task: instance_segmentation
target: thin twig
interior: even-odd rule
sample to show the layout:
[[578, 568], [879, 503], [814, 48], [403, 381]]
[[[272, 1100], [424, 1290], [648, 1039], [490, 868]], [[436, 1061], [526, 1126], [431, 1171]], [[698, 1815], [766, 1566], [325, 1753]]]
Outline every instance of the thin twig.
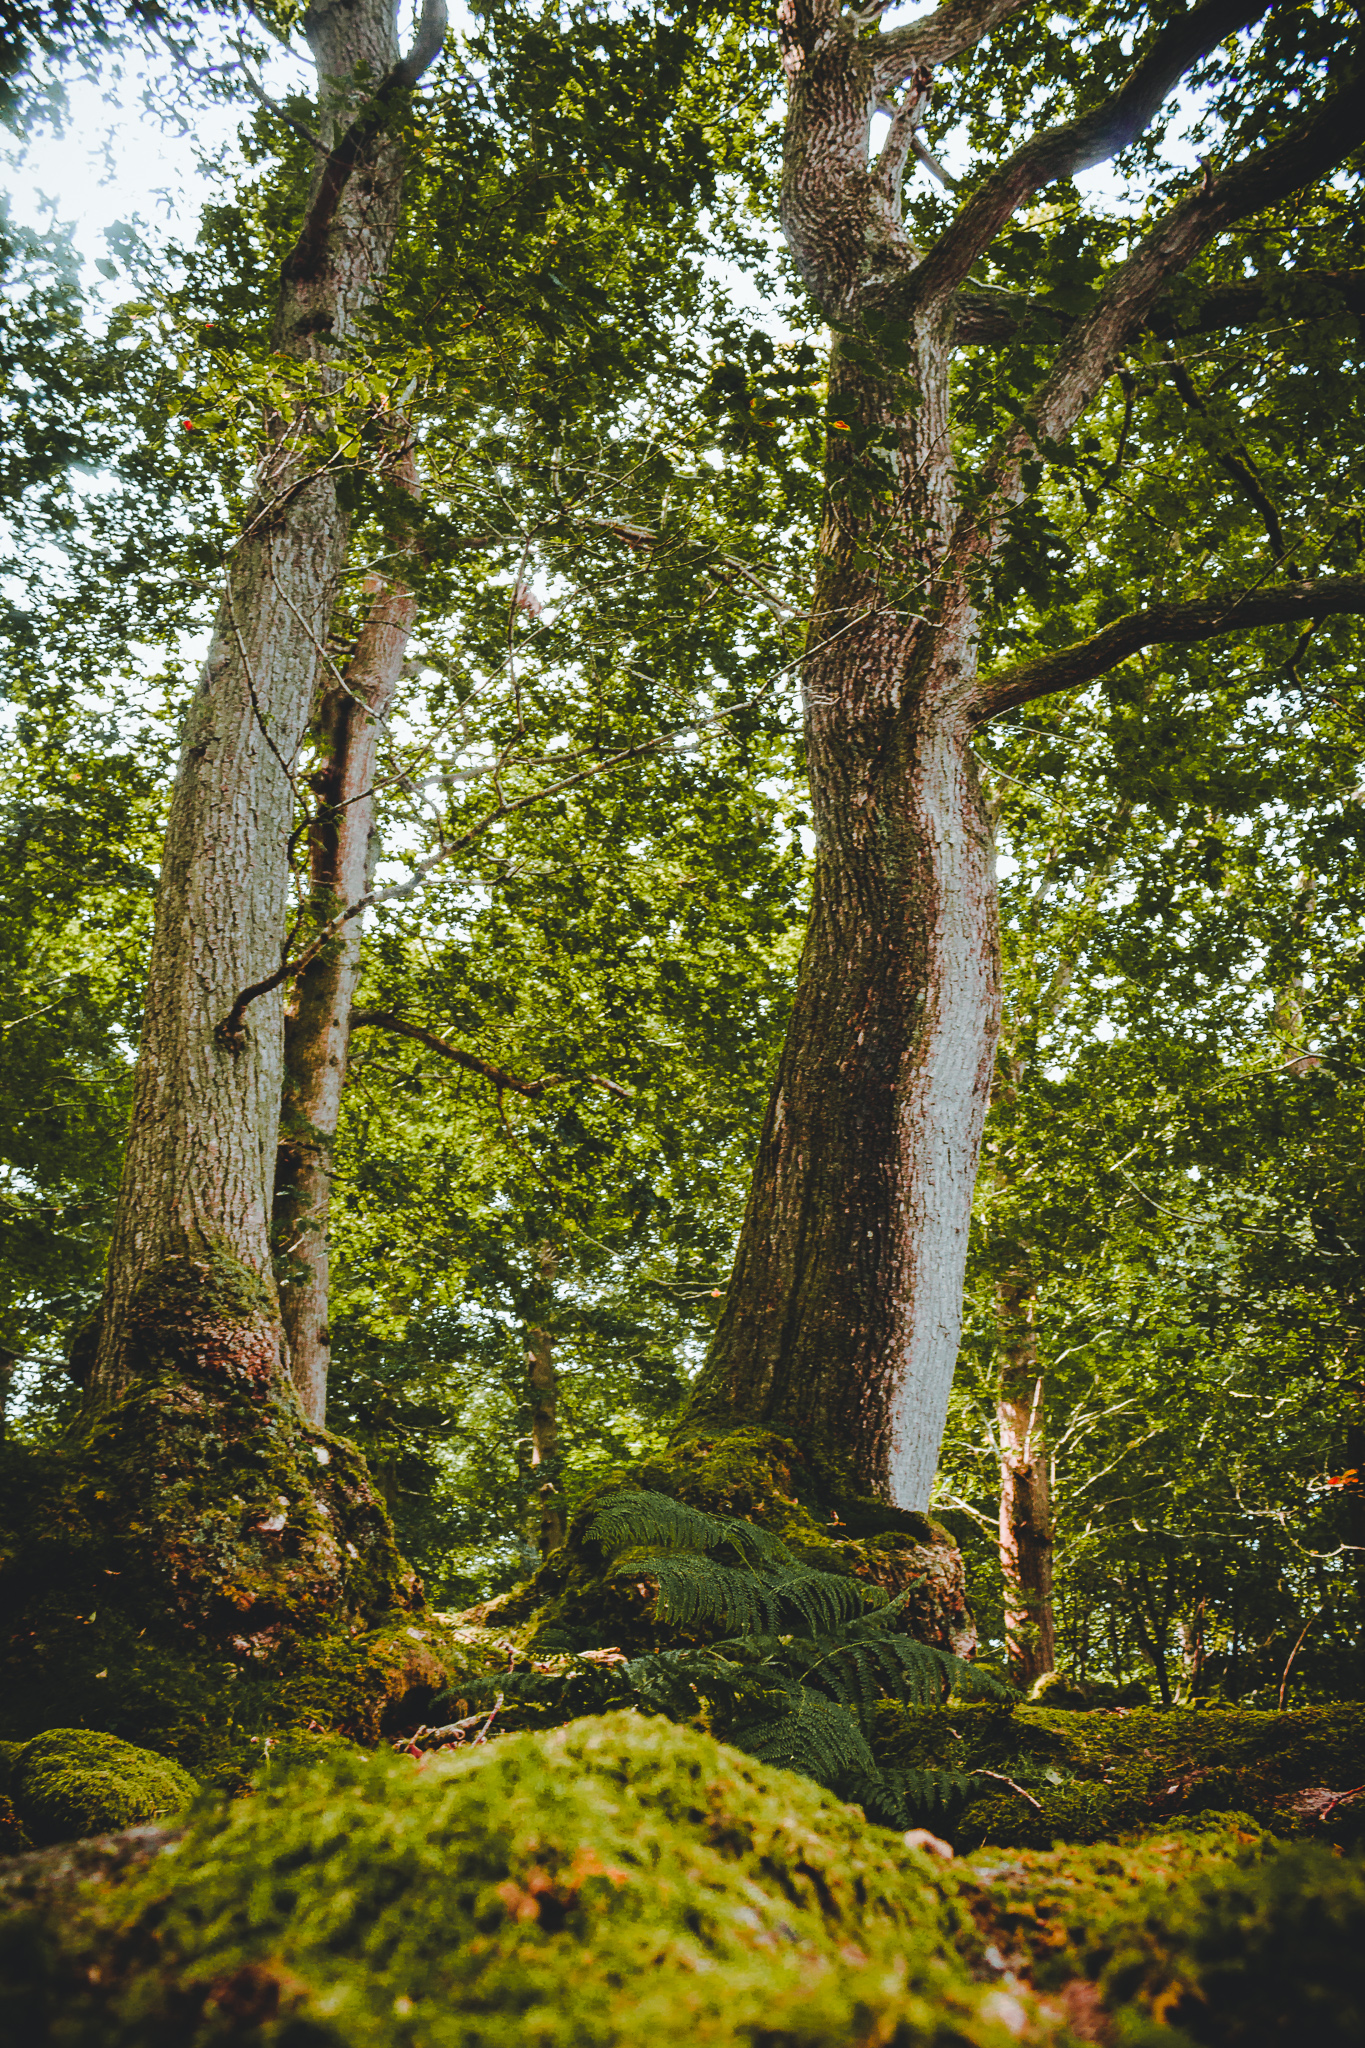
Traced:
[[966, 1775], [985, 1777], [1002, 1783], [1041, 1813], [1043, 1809], [1040, 1801], [1009, 1777], [1001, 1773], [979, 1767]]

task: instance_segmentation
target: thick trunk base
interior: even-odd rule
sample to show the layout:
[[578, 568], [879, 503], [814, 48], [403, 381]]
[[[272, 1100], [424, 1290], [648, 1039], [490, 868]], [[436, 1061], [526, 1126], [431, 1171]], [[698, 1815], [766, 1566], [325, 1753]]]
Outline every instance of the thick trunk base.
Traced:
[[231, 1262], [185, 1259], [169, 1261], [138, 1295], [129, 1343], [130, 1389], [109, 1405], [91, 1407], [59, 1448], [41, 1453], [7, 1450], [0, 1524], [0, 1736], [16, 1740], [53, 1726], [101, 1728], [177, 1756], [192, 1769], [222, 1768], [253, 1732], [314, 1723], [373, 1739], [382, 1725], [442, 1687], [467, 1660], [426, 1615], [420, 1581], [398, 1551], [388, 1514], [356, 1447], [305, 1422], [279, 1364], [278, 1325], [265, 1287]]
[[656, 1584], [643, 1557], [638, 1574], [604, 1576], [601, 1554], [585, 1537], [603, 1496], [628, 1488], [665, 1495], [711, 1514], [749, 1521], [779, 1537], [802, 1565], [880, 1586], [893, 1597], [911, 1592], [901, 1623], [904, 1634], [964, 1657], [974, 1654], [977, 1633], [966, 1599], [962, 1557], [950, 1534], [927, 1516], [840, 1490], [793, 1441], [756, 1428], [686, 1437], [658, 1460], [612, 1474], [576, 1508], [563, 1546], [551, 1554], [531, 1581], [462, 1617], [465, 1621], [499, 1630], [515, 1629], [529, 1647], [648, 1651], [694, 1644], [736, 1633], [724, 1624], [681, 1627], [658, 1619]]

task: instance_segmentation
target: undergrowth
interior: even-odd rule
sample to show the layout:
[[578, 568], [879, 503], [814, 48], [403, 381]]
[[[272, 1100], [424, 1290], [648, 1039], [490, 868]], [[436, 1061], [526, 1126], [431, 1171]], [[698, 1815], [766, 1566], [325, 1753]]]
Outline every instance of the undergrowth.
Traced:
[[712, 1514], [647, 1489], [623, 1489], [601, 1498], [584, 1540], [600, 1550], [607, 1579], [649, 1580], [660, 1619], [731, 1630], [718, 1641], [629, 1657], [613, 1649], [542, 1656], [460, 1698], [449, 1692], [432, 1710], [502, 1697], [501, 1714], [514, 1725], [545, 1727], [623, 1707], [701, 1726], [763, 1762], [794, 1770], [863, 1807], [869, 1818], [893, 1826], [948, 1825], [971, 1797], [972, 1781], [960, 1772], [916, 1768], [884, 1770], [868, 1741], [864, 1725], [879, 1701], [941, 1702], [954, 1693], [1009, 1699], [1007, 1688], [950, 1653], [899, 1632], [909, 1595], [892, 1600], [877, 1586], [803, 1565], [775, 1534], [748, 1521]]

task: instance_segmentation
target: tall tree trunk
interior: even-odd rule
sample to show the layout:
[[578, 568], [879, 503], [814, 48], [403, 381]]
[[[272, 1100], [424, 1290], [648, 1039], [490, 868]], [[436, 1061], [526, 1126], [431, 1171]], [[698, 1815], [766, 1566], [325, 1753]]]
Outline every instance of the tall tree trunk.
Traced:
[[998, 1412], [1001, 1470], [999, 1541], [1004, 1590], [1006, 1651], [1012, 1681], [1023, 1689], [1055, 1667], [1055, 1638], [1052, 1593], [1053, 1534], [1048, 1456], [1044, 1431], [1043, 1382], [1037, 1355], [1034, 1285], [1030, 1274], [1021, 1271], [1004, 1278], [996, 1289], [1001, 1361]]
[[933, 334], [920, 348], [920, 409], [898, 414], [893, 394], [834, 353], [830, 407], [858, 436], [895, 447], [899, 489], [863, 508], [867, 469], [835, 439], [828, 462], [830, 501], [803, 680], [806, 742], [817, 848], [812, 910], [793, 1009], [723, 1314], [693, 1402], [695, 1414], [737, 1413], [817, 1443], [846, 1462], [858, 1484], [911, 1509], [927, 1506], [957, 1353], [972, 1193], [999, 1025], [1000, 981], [992, 831], [970, 749], [962, 677], [972, 671], [975, 616], [963, 601], [936, 627], [921, 618], [925, 565], [906, 550], [907, 534], [952, 530], [953, 488], [946, 429], [947, 353]]
[[[351, 1006], [360, 968], [361, 920], [355, 917], [308, 963], [295, 986], [285, 1022], [284, 1075], [272, 1226], [285, 1345], [293, 1384], [306, 1418], [320, 1426], [324, 1420], [330, 1357], [328, 1229], [336, 1137], [348, 1055]], [[406, 586], [380, 582], [344, 678], [325, 690], [316, 731], [321, 764], [310, 780], [319, 801], [310, 832], [310, 917], [319, 929], [366, 891], [373, 863], [373, 789], [379, 734], [397, 688], [416, 602]]]
[[232, 553], [212, 645], [188, 714], [163, 857], [132, 1124], [115, 1219], [92, 1396], [105, 1404], [136, 1379], [149, 1332], [164, 1324], [178, 1332], [172, 1349], [221, 1352], [225, 1370], [263, 1388], [285, 1378], [268, 1237], [283, 1063], [281, 995], [259, 999], [235, 1044], [219, 1031], [240, 991], [269, 976], [279, 961], [288, 889], [288, 845], [296, 796], [295, 765], [312, 707], [349, 534], [332, 467], [318, 458], [325, 443], [327, 394], [340, 389], [347, 334], [386, 273], [402, 202], [402, 147], [392, 129], [398, 93], [436, 52], [444, 17], [424, 16], [421, 51], [400, 65], [393, 0], [335, 0], [310, 9], [303, 24], [318, 69], [320, 153], [300, 238], [284, 269], [275, 324], [276, 351], [323, 368], [315, 409], [275, 421], [246, 529]]
[[553, 1304], [553, 1284], [557, 1269], [557, 1253], [549, 1242], [542, 1245], [537, 1255], [537, 1278], [524, 1305], [526, 1393], [530, 1414], [529, 1463], [536, 1541], [543, 1557], [563, 1545], [567, 1531], [567, 1504], [563, 1490], [562, 1457], [559, 1446], [559, 1381], [554, 1355], [555, 1338], [547, 1323]]

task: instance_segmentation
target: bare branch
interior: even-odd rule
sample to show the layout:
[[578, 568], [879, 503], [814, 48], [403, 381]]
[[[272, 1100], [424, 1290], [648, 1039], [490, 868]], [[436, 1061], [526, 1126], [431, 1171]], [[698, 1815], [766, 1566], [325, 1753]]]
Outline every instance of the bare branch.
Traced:
[[1365, 578], [1338, 578], [1284, 586], [1231, 598], [1215, 598], [1159, 606], [1129, 614], [1073, 646], [982, 680], [971, 711], [976, 724], [1037, 698], [1085, 685], [1148, 646], [1190, 643], [1247, 628], [1365, 611]]
[[1356, 72], [1267, 147], [1242, 160], [1177, 203], [1140, 242], [1131, 257], [1111, 276], [1096, 308], [1065, 343], [1034, 409], [1037, 432], [1046, 440], [1064, 436], [1102, 382], [1122, 346], [1145, 325], [1168, 282], [1220, 233], [1236, 222], [1307, 186], [1339, 165], [1365, 138], [1365, 91]]
[[[1290, 324], [1318, 319], [1336, 303], [1358, 318], [1365, 319], [1365, 270], [1305, 270], [1272, 273], [1231, 285], [1215, 285], [1201, 292], [1182, 286], [1178, 294], [1172, 290], [1160, 297], [1136, 331], [1166, 338], [1279, 322]], [[1045, 302], [997, 288], [975, 288], [960, 292], [956, 299], [955, 339], [962, 344], [989, 344], [1007, 341], [1029, 320], [1046, 320], [1064, 333], [1080, 325], [1075, 317], [1053, 309]]]
[[914, 274], [904, 301], [907, 311], [936, 305], [954, 293], [1013, 212], [1042, 188], [1107, 159], [1131, 145], [1147, 127], [1187, 70], [1218, 44], [1264, 12], [1266, 0], [1205, 0], [1161, 31], [1124, 84], [1092, 113], [1033, 136], [973, 193]]
[[981, 41], [996, 24], [1018, 10], [1025, 0], [951, 0], [928, 17], [883, 34], [875, 44], [875, 78], [879, 92], [893, 89], [919, 65], [949, 63]]
[[266, 91], [252, 71], [247, 54], [239, 40], [234, 46], [238, 52], [240, 75], [248, 90], [268, 112], [320, 152], [325, 152], [327, 146], [317, 132], [292, 114]]
[[923, 139], [917, 130], [911, 135], [910, 146], [914, 155], [946, 189], [956, 191], [961, 189], [962, 181], [949, 173]]
[[606, 772], [664, 748], [682, 732], [696, 732], [720, 724], [754, 700], [744, 698], [682, 728], [615, 751], [573, 774], [564, 776], [521, 797], [508, 799], [499, 792], [498, 801], [468, 830], [453, 841], [440, 840], [432, 853], [415, 865], [405, 881], [367, 891], [318, 930], [301, 952], [285, 959], [275, 971], [241, 990], [226, 1017], [219, 1024], [215, 1035], [228, 1050], [239, 1052], [245, 1045], [244, 1014], [253, 1003], [302, 972], [349, 923], [373, 906], [413, 896], [436, 870], [487, 833], [501, 821]]
[[409, 1022], [393, 1013], [370, 1008], [352, 1008], [349, 1019], [350, 1031], [365, 1027], [381, 1028], [419, 1043], [465, 1069], [486, 1078], [499, 1092], [512, 1091], [534, 1100], [552, 1088], [578, 1080], [601, 1088], [624, 1100], [632, 1100], [632, 1091], [609, 1079], [593, 1074], [578, 1075], [550, 1074], [529, 1082], [453, 1044], [421, 1026]]

